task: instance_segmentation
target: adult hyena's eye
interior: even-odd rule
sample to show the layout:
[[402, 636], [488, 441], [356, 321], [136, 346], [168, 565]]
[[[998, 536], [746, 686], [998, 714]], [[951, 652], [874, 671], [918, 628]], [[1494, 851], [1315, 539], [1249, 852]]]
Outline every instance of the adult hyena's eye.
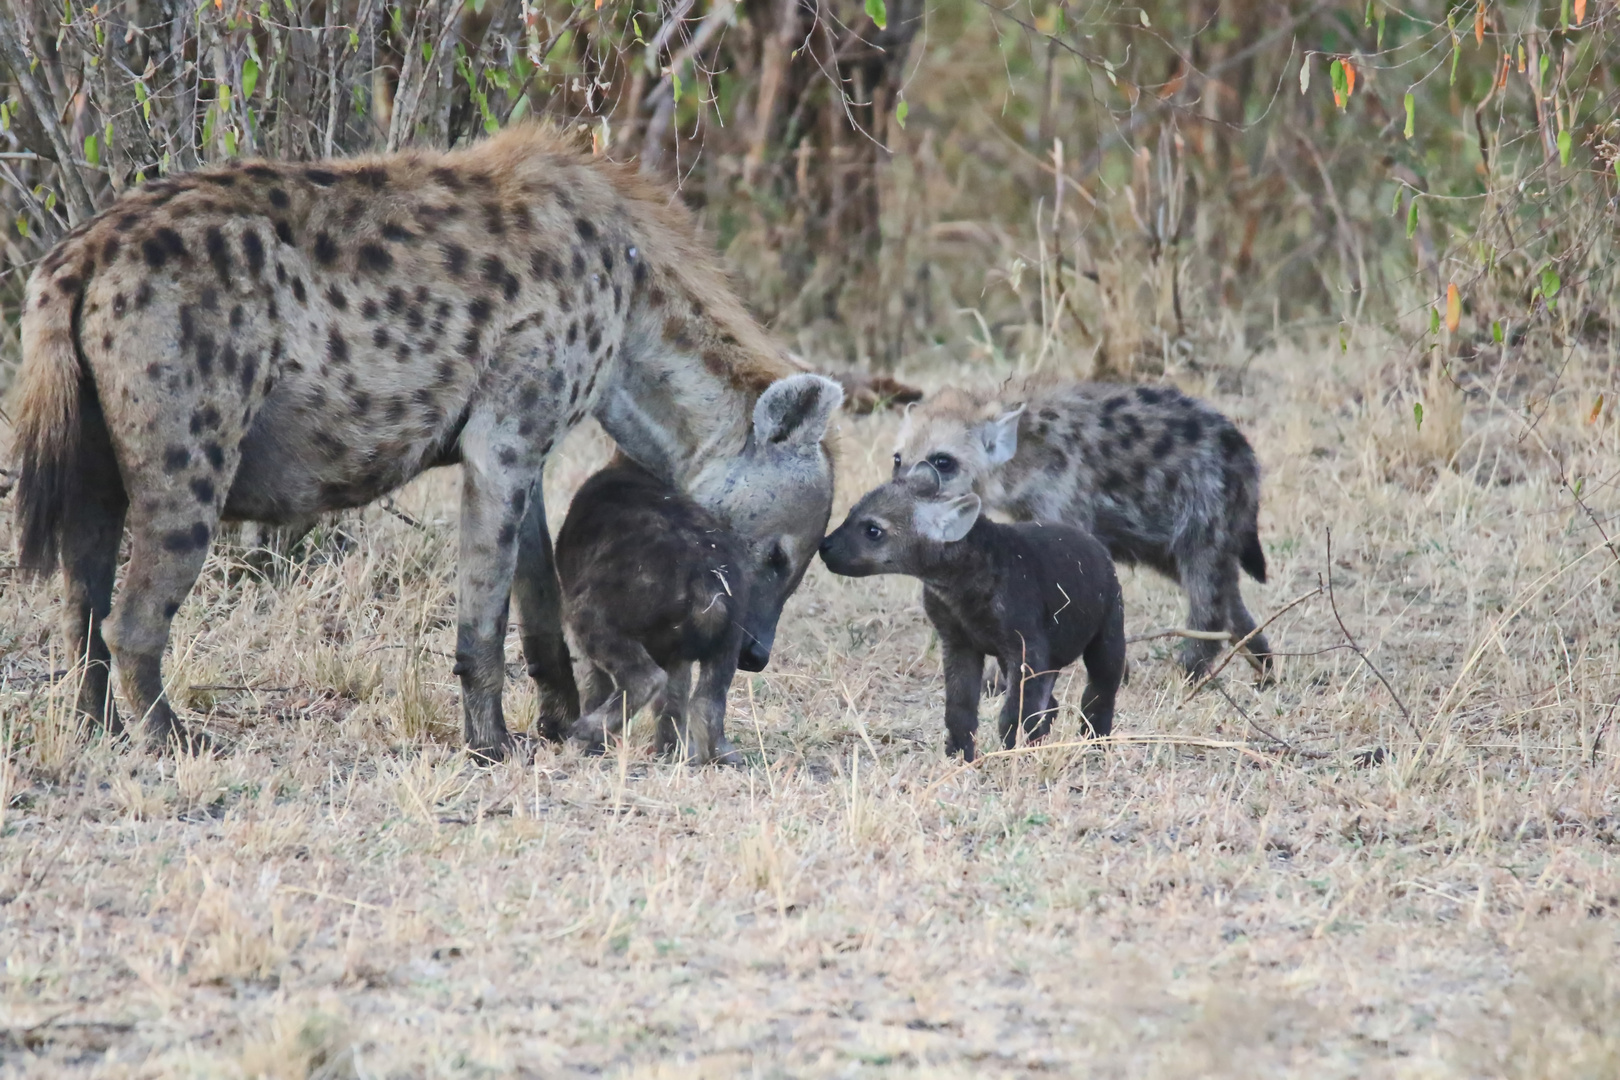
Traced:
[[948, 454], [942, 453], [936, 453], [928, 459], [929, 464], [942, 478], [954, 475], [958, 468], [958, 464], [955, 458]]
[[868, 522], [864, 529], [867, 539], [875, 543], [881, 541], [885, 535], [883, 528], [872, 522]]

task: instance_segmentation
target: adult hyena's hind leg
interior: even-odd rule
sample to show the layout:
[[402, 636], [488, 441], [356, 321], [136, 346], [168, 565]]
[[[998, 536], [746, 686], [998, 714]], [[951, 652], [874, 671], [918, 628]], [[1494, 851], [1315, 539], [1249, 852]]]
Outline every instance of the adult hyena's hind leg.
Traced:
[[98, 404], [91, 398], [85, 401], [79, 457], [81, 471], [75, 496], [66, 502], [60, 543], [65, 595], [63, 626], [72, 662], [85, 664], [77, 696], [77, 712], [93, 732], [104, 728], [115, 735], [123, 730], [109, 686], [110, 654], [103, 635], [103, 625], [109, 614], [127, 501]]
[[137, 487], [130, 514], [131, 554], [123, 586], [106, 627], [107, 643], [119, 669], [121, 685], [136, 722], [143, 726], [148, 743], [156, 750], [174, 745], [193, 751], [207, 748], [207, 740], [187, 732], [176, 716], [164, 692], [162, 658], [170, 637], [173, 618], [199, 575], [218, 525], [218, 505], [196, 505], [179, 512], [164, 500], [152, 500], [167, 509], [149, 511]]

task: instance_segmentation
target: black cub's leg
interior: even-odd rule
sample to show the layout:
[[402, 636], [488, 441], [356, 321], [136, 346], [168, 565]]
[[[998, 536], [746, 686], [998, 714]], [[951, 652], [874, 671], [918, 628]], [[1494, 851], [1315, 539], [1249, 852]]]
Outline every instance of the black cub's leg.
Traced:
[[1081, 705], [1090, 736], [1101, 737], [1111, 733], [1116, 695], [1127, 670], [1127, 650], [1123, 623], [1122, 604], [1116, 599], [1113, 609], [1103, 627], [1093, 638], [1082, 655], [1088, 678]]
[[955, 641], [941, 631], [946, 698], [945, 721], [947, 731], [946, 752], [948, 756], [960, 753], [969, 763], [976, 758], [975, 742], [985, 656], [961, 642]]

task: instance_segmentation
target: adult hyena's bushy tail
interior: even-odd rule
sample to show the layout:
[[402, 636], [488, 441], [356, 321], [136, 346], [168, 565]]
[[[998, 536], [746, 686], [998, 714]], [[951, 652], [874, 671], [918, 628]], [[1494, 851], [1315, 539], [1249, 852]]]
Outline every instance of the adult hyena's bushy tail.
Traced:
[[48, 274], [39, 271], [29, 282], [20, 326], [23, 362], [14, 399], [14, 448], [20, 465], [15, 514], [19, 543], [19, 566], [26, 571], [49, 574], [58, 563], [65, 512], [76, 491], [83, 420], [81, 400], [87, 379], [80, 361], [75, 332], [76, 312], [82, 296], [82, 284], [72, 280], [70, 290], [59, 289]]

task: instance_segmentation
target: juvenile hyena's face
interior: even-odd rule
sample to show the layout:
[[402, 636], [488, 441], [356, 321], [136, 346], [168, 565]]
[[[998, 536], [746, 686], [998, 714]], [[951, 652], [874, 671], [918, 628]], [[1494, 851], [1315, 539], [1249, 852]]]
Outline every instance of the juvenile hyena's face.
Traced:
[[831, 571], [840, 575], [860, 577], [889, 573], [912, 574], [921, 572], [940, 544], [954, 543], [966, 536], [979, 516], [982, 501], [973, 492], [954, 495], [944, 493], [926, 464], [901, 474], [862, 497], [843, 522], [819, 547], [824, 562]]
[[746, 546], [750, 581], [749, 604], [743, 618], [744, 642], [738, 666], [747, 671], [762, 671], [769, 661], [778, 621], [784, 604], [798, 586], [817, 549], [830, 517], [833, 488], [832, 462], [822, 443], [830, 419], [843, 399], [840, 386], [820, 376], [798, 374], [771, 385], [756, 404], [753, 428], [743, 453], [715, 463], [699, 475], [689, 491], [694, 499], [728, 524]]
[[938, 479], [940, 497], [947, 498], [982, 490], [985, 479], [995, 469], [1011, 459], [1016, 452], [1018, 422], [1025, 408], [1021, 405], [1008, 409], [997, 405], [966, 411], [947, 402], [936, 408], [925, 407], [908, 411], [893, 458], [896, 479], [919, 467], [930, 469]]

